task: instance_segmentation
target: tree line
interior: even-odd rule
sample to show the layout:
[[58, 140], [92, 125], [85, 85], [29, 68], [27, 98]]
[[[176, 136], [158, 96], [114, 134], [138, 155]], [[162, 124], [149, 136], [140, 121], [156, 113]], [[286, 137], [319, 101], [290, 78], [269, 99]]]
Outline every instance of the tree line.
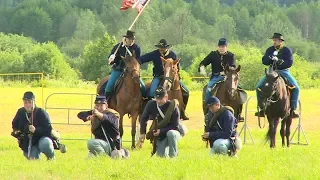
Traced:
[[[172, 49], [182, 58], [182, 70], [189, 66], [185, 76], [198, 75], [195, 70], [198, 62], [207, 54], [216, 47], [217, 42], [220, 37], [226, 37], [231, 43], [229, 49], [235, 51], [239, 64], [252, 63], [261, 66], [261, 57], [267, 47], [271, 45], [270, 38], [274, 32], [282, 32], [286, 40], [286, 44], [296, 53], [295, 68], [303, 68], [312, 67], [307, 71], [303, 70], [299, 72], [300, 76], [314, 84], [313, 79], [319, 75], [317, 68], [309, 63], [320, 62], [320, 1], [278, 0], [182, 0], [152, 0], [132, 30], [136, 31], [137, 42], [142, 48], [142, 54], [152, 50], [159, 39], [165, 38], [173, 45]], [[65, 78], [67, 73], [69, 78], [80, 79], [95, 81], [110, 72], [110, 66], [106, 65], [107, 57], [113, 45], [120, 40], [137, 14], [135, 10], [120, 11], [121, 1], [113, 0], [1, 0], [0, 5], [0, 33], [0, 61], [6, 64], [0, 68], [0, 72], [19, 72], [42, 71], [54, 78]], [[245, 87], [251, 89], [259, 78], [253, 78], [252, 73], [263, 73], [263, 66], [259, 69], [253, 69], [249, 66], [243, 69], [242, 77], [247, 76]], [[151, 74], [151, 69], [144, 64], [145, 74]], [[40, 62], [39, 66], [31, 62]], [[309, 87], [316, 85], [305, 85]]]

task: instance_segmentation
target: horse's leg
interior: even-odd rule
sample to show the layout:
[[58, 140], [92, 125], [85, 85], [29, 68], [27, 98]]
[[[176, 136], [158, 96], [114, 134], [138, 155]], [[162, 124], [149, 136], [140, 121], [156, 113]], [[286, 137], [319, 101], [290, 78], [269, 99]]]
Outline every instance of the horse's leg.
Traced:
[[[135, 140], [136, 132], [136, 122], [138, 117], [138, 113], [134, 113], [133, 115], [132, 113], [131, 122], [131, 128], [132, 126], [131, 132], [132, 140], [132, 144], [131, 148], [134, 149], [136, 148]], [[139, 110], [135, 111], [138, 112], [138, 111]]]
[[290, 145], [290, 132], [291, 134], [290, 129], [292, 121], [292, 118], [291, 117], [287, 117], [286, 126], [286, 133], [287, 147], [291, 146]]
[[286, 146], [285, 145], [285, 134], [286, 130], [285, 130], [287, 118], [284, 118], [281, 122], [281, 126], [280, 133], [282, 140], [282, 147]]
[[123, 118], [124, 114], [120, 113], [118, 114], [120, 114], [119, 126], [120, 136], [122, 140], [123, 132]]
[[272, 118], [267, 115], [268, 123], [269, 123], [269, 127], [266, 138], [270, 141], [270, 148], [273, 148], [273, 137], [274, 125], [273, 121], [274, 121]]
[[206, 84], [203, 89], [202, 96], [202, 104], [204, 116], [208, 113], [208, 108], [205, 103], [205, 97], [207, 86]]
[[275, 149], [276, 145], [276, 135], [277, 127], [279, 123], [279, 119], [281, 118], [277, 118], [274, 120], [274, 124], [273, 139], [273, 146]]

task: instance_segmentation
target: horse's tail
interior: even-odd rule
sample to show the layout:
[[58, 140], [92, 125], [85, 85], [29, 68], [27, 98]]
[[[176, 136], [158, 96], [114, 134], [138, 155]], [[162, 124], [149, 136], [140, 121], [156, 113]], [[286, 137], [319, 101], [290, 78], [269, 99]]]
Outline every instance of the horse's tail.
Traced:
[[269, 125], [268, 130], [266, 134], [265, 140], [265, 144], [266, 143], [271, 141], [272, 131], [271, 127]]

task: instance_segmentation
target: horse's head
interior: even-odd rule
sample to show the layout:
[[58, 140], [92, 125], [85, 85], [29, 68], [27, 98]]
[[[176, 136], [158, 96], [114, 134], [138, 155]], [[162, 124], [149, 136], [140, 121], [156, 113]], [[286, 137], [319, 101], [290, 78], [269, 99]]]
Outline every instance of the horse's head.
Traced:
[[228, 92], [231, 99], [235, 99], [236, 97], [237, 87], [239, 83], [239, 73], [241, 69], [241, 67], [240, 65], [236, 68], [231, 67], [227, 64], [225, 68], [226, 80], [226, 88]]
[[177, 60], [173, 60], [172, 58], [164, 59], [162, 56], [161, 59], [163, 63], [164, 75], [165, 81], [164, 79], [163, 87], [168, 91], [170, 90], [174, 82], [179, 78], [178, 75], [178, 64], [181, 58]]
[[266, 98], [271, 98], [279, 89], [279, 84], [280, 74], [275, 71], [271, 71], [273, 72], [268, 73], [267, 69], [265, 69], [266, 78], [261, 87], [260, 88], [261, 91]]
[[121, 56], [121, 57], [124, 62], [126, 66], [125, 71], [125, 73], [127, 73], [131, 76], [135, 83], [140, 83], [140, 65], [136, 58], [136, 55], [134, 51], [131, 56], [127, 56], [125, 57]]

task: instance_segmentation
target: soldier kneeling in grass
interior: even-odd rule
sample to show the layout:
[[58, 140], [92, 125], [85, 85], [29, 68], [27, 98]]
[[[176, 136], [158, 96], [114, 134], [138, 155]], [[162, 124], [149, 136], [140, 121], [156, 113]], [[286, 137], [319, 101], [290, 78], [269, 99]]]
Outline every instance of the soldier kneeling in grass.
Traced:
[[[153, 149], [151, 155], [157, 154], [157, 156], [162, 157], [176, 157], [178, 154], [178, 141], [185, 135], [187, 130], [185, 126], [181, 123], [180, 118], [180, 114], [177, 100], [169, 101], [167, 91], [161, 87], [157, 87], [155, 95], [156, 100], [150, 100], [147, 104], [141, 117], [140, 122], [140, 133], [141, 133], [138, 147], [141, 146], [145, 138], [150, 139], [153, 145]], [[153, 118], [153, 123], [149, 131], [146, 136], [146, 126], [150, 116], [152, 120]]]
[[54, 130], [52, 128], [49, 116], [43, 109], [36, 106], [35, 103], [35, 97], [32, 92], [28, 91], [23, 95], [23, 101], [24, 107], [20, 108], [17, 112], [12, 122], [13, 133], [12, 131], [11, 135], [18, 139], [18, 143], [23, 152], [24, 156], [28, 159], [39, 159], [41, 152], [45, 154], [48, 160], [51, 160], [55, 158], [54, 149], [60, 149], [60, 151], [64, 153], [66, 151], [65, 146], [59, 143], [59, 138], [55, 137], [58, 133]]
[[210, 111], [208, 113], [205, 118], [206, 123], [205, 128], [205, 132], [202, 136], [203, 141], [209, 141], [211, 150], [209, 154], [227, 154], [230, 156], [235, 156], [237, 152], [241, 149], [242, 145], [241, 141], [238, 137], [236, 130], [236, 119], [233, 114], [234, 110], [228, 106], [221, 106], [220, 101], [217, 97], [214, 96], [207, 98], [206, 103], [208, 106]]
[[95, 108], [91, 111], [85, 111], [78, 113], [78, 118], [83, 120], [85, 122], [91, 120], [91, 131], [95, 138], [88, 141], [87, 145], [89, 152], [88, 158], [99, 155], [107, 155], [113, 158], [128, 158], [129, 154], [127, 150], [121, 148], [121, 141], [119, 127], [118, 123], [119, 121], [119, 113], [112, 109], [108, 108], [107, 100], [105, 96], [97, 96], [95, 102]]

